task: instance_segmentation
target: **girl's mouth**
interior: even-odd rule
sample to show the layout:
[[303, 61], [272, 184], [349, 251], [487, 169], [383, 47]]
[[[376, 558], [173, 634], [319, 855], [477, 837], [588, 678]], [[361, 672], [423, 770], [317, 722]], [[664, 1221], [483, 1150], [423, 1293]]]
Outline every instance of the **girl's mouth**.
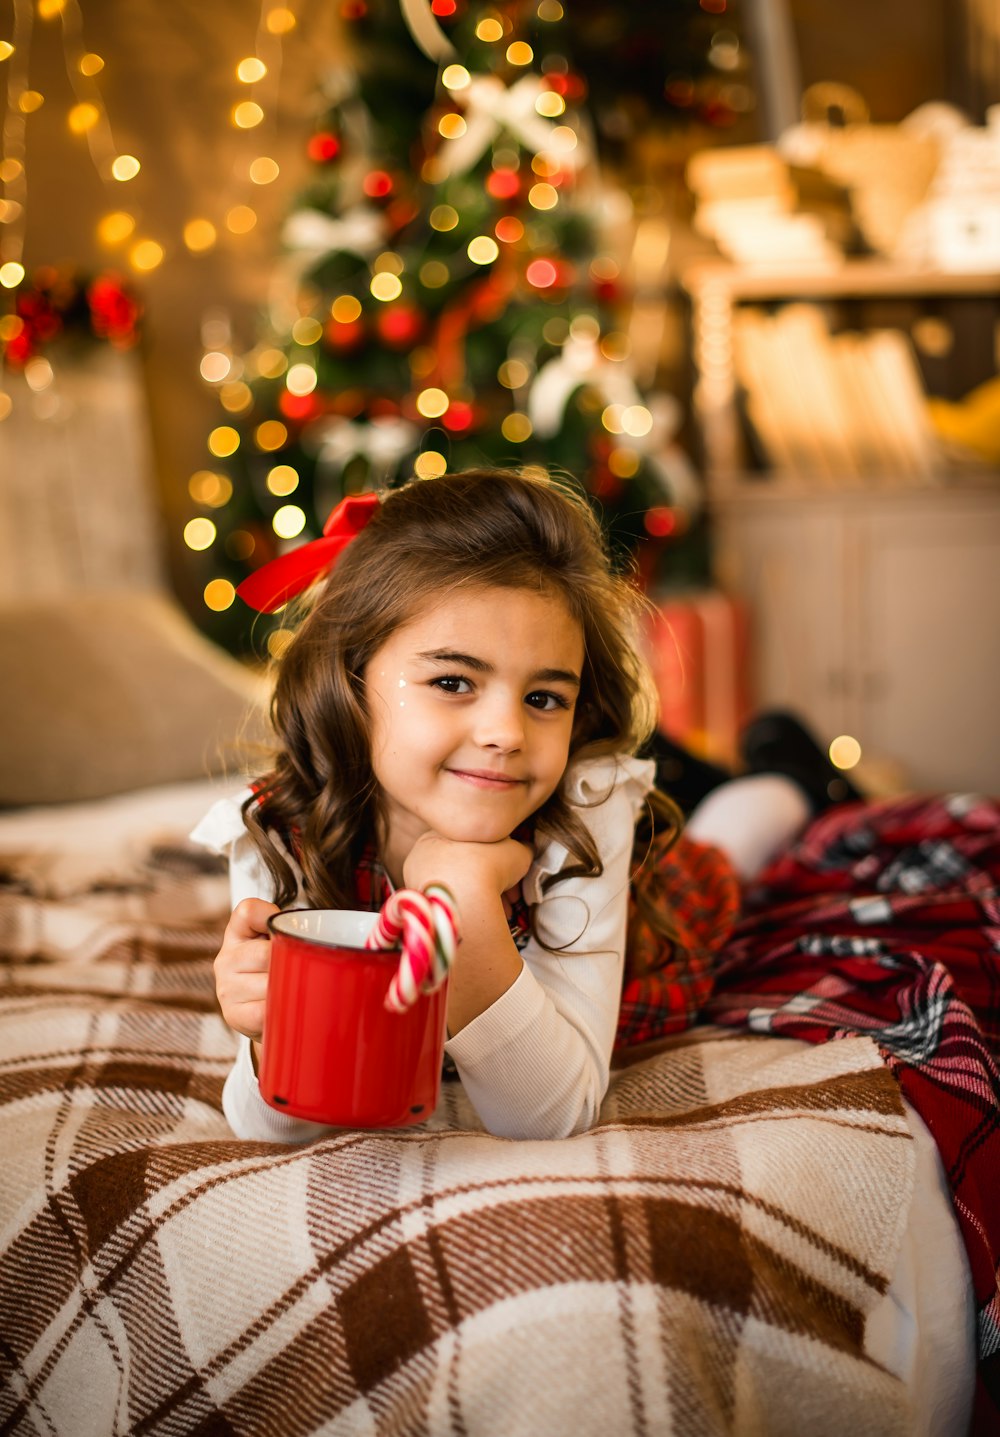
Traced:
[[451, 769], [446, 771], [475, 787], [486, 790], [501, 791], [508, 791], [522, 785], [525, 781], [495, 771], [485, 770], [467, 770]]

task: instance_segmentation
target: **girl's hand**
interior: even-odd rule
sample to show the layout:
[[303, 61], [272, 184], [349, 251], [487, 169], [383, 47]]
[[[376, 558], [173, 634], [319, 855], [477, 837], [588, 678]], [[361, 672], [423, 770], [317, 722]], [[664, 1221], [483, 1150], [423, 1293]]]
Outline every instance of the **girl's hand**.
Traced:
[[418, 839], [403, 865], [404, 886], [420, 889], [433, 882], [443, 883], [460, 895], [464, 892], [483, 891], [499, 896], [516, 886], [526, 875], [533, 859], [532, 849], [510, 837], [494, 843], [453, 842], [429, 830]]
[[267, 923], [270, 916], [279, 911], [276, 905], [259, 899], [248, 898], [241, 901], [233, 911], [214, 965], [217, 996], [224, 1020], [232, 1029], [250, 1038], [256, 1046], [262, 1034], [270, 955]]

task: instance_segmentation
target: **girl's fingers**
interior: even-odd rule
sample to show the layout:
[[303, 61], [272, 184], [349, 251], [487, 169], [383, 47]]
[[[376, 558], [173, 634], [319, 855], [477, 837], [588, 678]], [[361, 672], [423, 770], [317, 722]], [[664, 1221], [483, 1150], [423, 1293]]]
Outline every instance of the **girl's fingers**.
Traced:
[[259, 1041], [262, 1036], [264, 1013], [264, 1002], [249, 1002], [238, 1005], [226, 1019], [230, 1027], [254, 1041]]
[[235, 951], [236, 962], [235, 971], [242, 973], [267, 973], [270, 963], [270, 950], [269, 941], [258, 939], [242, 942]]
[[268, 919], [279, 910], [276, 905], [257, 898], [245, 898], [239, 903], [232, 912], [227, 929], [227, 937], [237, 942], [268, 936]]

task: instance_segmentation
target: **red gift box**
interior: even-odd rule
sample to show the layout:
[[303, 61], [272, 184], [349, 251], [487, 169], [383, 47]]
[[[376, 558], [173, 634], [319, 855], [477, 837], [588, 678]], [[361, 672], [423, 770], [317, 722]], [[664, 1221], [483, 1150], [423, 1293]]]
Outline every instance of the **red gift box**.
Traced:
[[719, 591], [707, 590], [663, 599], [647, 617], [643, 638], [659, 698], [659, 728], [701, 758], [728, 766], [735, 766], [738, 756], [738, 738], [750, 712], [747, 612], [743, 604]]

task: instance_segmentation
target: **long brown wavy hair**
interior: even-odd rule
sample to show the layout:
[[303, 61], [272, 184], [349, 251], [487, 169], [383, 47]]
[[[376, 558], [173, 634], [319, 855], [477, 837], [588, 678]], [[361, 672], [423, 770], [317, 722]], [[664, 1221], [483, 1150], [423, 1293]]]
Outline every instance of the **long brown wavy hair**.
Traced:
[[[343, 552], [280, 661], [271, 704], [271, 718], [277, 745], [273, 763], [243, 807], [246, 825], [273, 878], [276, 904], [284, 908], [297, 898], [297, 880], [273, 834], [292, 844], [302, 871], [307, 901], [319, 907], [354, 907], [357, 862], [380, 833], [380, 793], [372, 768], [364, 673], [370, 659], [392, 634], [429, 604], [463, 588], [527, 589], [560, 597], [583, 630], [585, 653], [569, 758], [636, 751], [652, 730], [655, 714], [652, 686], [633, 640], [643, 599], [629, 580], [613, 572], [601, 530], [585, 498], [548, 478], [485, 468], [414, 482], [386, 494], [365, 528]], [[603, 865], [592, 839], [560, 786], [532, 818], [537, 831], [562, 841], [571, 857], [557, 878], [599, 875]], [[678, 813], [670, 801], [654, 795], [652, 806], [673, 825]]]

